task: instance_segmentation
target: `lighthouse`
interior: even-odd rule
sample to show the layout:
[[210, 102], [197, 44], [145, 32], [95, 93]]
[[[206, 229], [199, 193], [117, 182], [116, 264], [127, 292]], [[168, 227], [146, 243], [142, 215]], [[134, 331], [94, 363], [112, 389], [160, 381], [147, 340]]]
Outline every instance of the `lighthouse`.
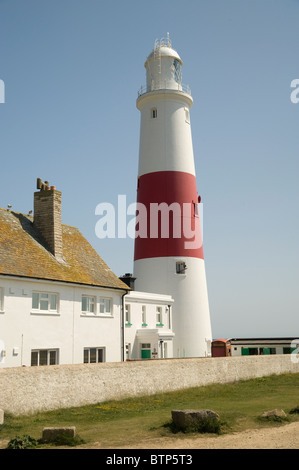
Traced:
[[206, 357], [211, 355], [211, 345], [212, 337], [201, 229], [199, 214], [199, 200], [195, 170], [191, 130], [190, 111], [193, 101], [189, 88], [182, 85], [182, 61], [179, 55], [173, 48], [169, 36], [165, 39], [157, 40], [151, 53], [147, 58], [144, 65], [146, 70], [146, 86], [141, 88], [138, 94], [136, 105], [140, 113], [140, 130], [136, 225], [134, 256], [134, 273], [136, 290], [172, 295], [174, 302], [172, 308], [173, 352], [174, 357]]

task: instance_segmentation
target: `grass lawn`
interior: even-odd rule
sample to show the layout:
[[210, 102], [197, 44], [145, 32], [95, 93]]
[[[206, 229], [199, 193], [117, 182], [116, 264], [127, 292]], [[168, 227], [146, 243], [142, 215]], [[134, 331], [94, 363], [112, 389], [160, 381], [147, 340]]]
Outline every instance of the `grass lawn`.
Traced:
[[[166, 436], [174, 436], [169, 426], [171, 419], [171, 409], [210, 409], [217, 412], [220, 416], [222, 432], [234, 432], [264, 426], [283, 424], [275, 422], [271, 423], [262, 421], [259, 417], [262, 412], [276, 408], [283, 409], [287, 414], [287, 422], [299, 420], [299, 413], [288, 414], [291, 410], [299, 406], [299, 374], [283, 374], [226, 384], [217, 384], [150, 396], [132, 398], [119, 401], [112, 401], [76, 408], [72, 408], [19, 417], [6, 415], [4, 423], [0, 428], [0, 440], [9, 440], [18, 436], [29, 435], [36, 439], [41, 439], [43, 427], [54, 426], [76, 426], [77, 435], [82, 439], [87, 446], [95, 442], [101, 442], [102, 447], [120, 447], [127, 444], [133, 445], [137, 442], [151, 438]], [[184, 434], [180, 434], [184, 439]]]

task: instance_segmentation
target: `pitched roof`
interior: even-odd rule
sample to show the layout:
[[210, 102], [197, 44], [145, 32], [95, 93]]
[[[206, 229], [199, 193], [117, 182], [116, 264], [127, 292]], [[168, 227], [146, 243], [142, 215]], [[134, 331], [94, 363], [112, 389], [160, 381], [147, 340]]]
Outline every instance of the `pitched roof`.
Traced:
[[67, 282], [129, 290], [127, 285], [122, 282], [112, 271], [88, 242], [77, 228], [62, 224], [63, 254], [64, 262], [60, 262], [43, 246], [42, 241], [33, 227], [33, 217], [0, 208], [0, 274], [47, 280]]

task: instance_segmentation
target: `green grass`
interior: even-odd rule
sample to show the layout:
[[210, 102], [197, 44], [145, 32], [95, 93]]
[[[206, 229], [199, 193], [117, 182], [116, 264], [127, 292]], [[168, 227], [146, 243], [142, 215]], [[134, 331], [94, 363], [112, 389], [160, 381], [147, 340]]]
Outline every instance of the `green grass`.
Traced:
[[103, 448], [113, 448], [128, 444], [132, 445], [143, 440], [164, 436], [185, 438], [185, 434], [179, 433], [174, 435], [171, 430], [171, 409], [211, 409], [219, 414], [221, 422], [221, 430], [226, 433], [267, 426], [278, 426], [283, 423], [262, 421], [258, 417], [265, 411], [276, 408], [283, 409], [287, 414], [287, 422], [299, 421], [299, 413], [291, 410], [298, 410], [299, 400], [299, 374], [283, 374], [226, 384], [217, 384], [144, 397], [139, 397], [118, 401], [112, 401], [76, 408], [71, 408], [19, 417], [6, 415], [4, 423], [0, 428], [0, 441], [13, 439], [21, 436], [28, 435], [34, 439], [41, 439], [43, 427], [54, 426], [76, 426], [77, 434], [87, 447], [95, 442], [99, 442]]

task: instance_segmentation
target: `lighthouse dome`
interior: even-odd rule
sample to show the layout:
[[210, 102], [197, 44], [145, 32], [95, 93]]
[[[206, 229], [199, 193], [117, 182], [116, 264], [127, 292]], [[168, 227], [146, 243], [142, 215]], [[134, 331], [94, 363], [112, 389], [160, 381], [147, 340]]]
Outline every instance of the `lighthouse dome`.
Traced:
[[166, 39], [156, 40], [153, 50], [147, 58], [145, 62], [147, 84], [146, 91], [152, 91], [164, 89], [175, 90], [182, 90], [182, 73], [181, 71], [183, 63], [179, 55], [172, 47], [169, 37]]
[[147, 62], [153, 58], [156, 58], [157, 56], [164, 57], [168, 57], [177, 59], [181, 64], [182, 66], [183, 64], [183, 63], [178, 53], [171, 47], [163, 45], [158, 45], [160, 46], [155, 47], [148, 57], [147, 58], [145, 64], [145, 68], [147, 63]]

